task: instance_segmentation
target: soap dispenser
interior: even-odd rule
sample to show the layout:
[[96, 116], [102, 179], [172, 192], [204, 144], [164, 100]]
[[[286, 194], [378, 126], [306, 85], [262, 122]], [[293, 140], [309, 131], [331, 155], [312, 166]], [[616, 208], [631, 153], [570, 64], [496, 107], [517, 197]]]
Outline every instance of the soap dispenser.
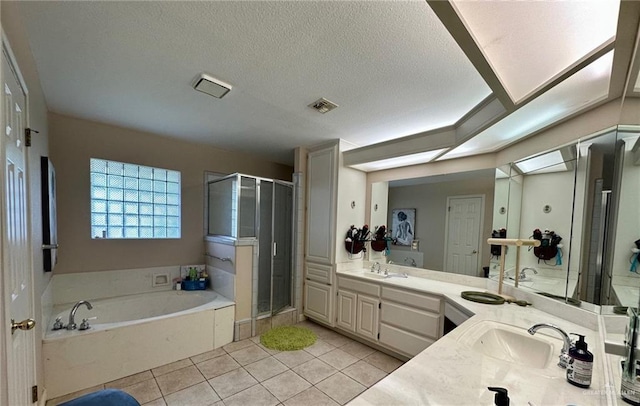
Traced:
[[572, 335], [577, 335], [579, 338], [569, 352], [570, 361], [566, 371], [566, 375], [567, 381], [573, 385], [584, 388], [588, 388], [591, 384], [593, 367], [593, 354], [588, 351], [588, 345], [584, 340], [585, 336], [583, 335], [572, 333]]
[[496, 393], [494, 397], [494, 402], [496, 406], [509, 406], [510, 402], [510, 400], [508, 396], [508, 390], [504, 388], [500, 387], [488, 387], [488, 390], [492, 391]]

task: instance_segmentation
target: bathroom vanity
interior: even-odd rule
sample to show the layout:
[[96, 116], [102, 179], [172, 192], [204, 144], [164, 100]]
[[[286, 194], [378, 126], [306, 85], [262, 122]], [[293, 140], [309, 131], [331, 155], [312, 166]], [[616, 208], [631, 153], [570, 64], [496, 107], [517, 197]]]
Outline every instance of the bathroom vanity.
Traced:
[[[493, 404], [494, 393], [487, 390], [489, 386], [507, 388], [512, 404], [533, 405], [609, 405], [624, 404], [619, 396], [620, 381], [614, 372], [615, 364], [605, 352], [603, 316], [505, 285], [505, 292], [530, 302], [533, 306], [522, 307], [514, 304], [490, 305], [471, 302], [461, 298], [461, 291], [497, 291], [497, 284], [490, 279], [472, 278], [419, 269], [410, 270], [407, 278], [397, 276], [396, 271], [406, 272], [408, 268], [386, 265], [393, 278], [364, 269], [338, 270], [335, 275], [337, 280], [335, 328], [372, 345], [412, 359], [352, 401], [353, 405], [423, 404]], [[565, 379], [565, 370], [556, 365], [564, 340], [552, 329], [542, 329], [533, 336], [526, 330], [538, 323], [550, 323], [569, 333], [584, 334], [595, 359], [592, 383], [588, 390], [572, 386]], [[458, 326], [444, 336], [445, 309]]]

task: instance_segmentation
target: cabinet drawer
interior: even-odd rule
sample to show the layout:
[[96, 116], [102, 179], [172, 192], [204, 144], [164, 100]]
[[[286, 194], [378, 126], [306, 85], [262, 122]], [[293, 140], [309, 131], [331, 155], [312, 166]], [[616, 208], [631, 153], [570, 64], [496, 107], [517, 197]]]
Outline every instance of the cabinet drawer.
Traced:
[[441, 336], [441, 327], [442, 317], [438, 314], [413, 308], [400, 304], [382, 301], [381, 322], [398, 327], [403, 330], [407, 330], [414, 333], [427, 336], [436, 339]]
[[434, 342], [434, 340], [419, 336], [414, 334], [383, 323], [380, 323], [380, 337], [379, 342], [395, 350], [412, 357], [418, 354]]
[[310, 262], [306, 262], [306, 278], [318, 282], [328, 284], [332, 284], [332, 271], [333, 267], [331, 265], [319, 264]]
[[418, 293], [384, 286], [382, 289], [382, 299], [387, 299], [396, 302], [415, 307], [420, 309], [427, 310], [438, 313], [442, 313], [442, 298], [434, 295]]
[[348, 278], [338, 277], [338, 287], [341, 289], [345, 289], [365, 294], [371, 296], [378, 297], [380, 294], [380, 286], [376, 284]]

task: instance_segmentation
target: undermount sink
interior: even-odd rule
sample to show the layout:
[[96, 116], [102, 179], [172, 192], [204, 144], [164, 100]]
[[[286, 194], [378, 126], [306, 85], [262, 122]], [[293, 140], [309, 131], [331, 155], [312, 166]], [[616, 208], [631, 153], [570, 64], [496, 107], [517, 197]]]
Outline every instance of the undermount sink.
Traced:
[[367, 277], [375, 279], [385, 279], [387, 276], [382, 273], [370, 272], [363, 272], [364, 276]]
[[526, 329], [490, 321], [482, 321], [471, 327], [457, 340], [461, 343], [467, 345], [476, 351], [484, 355], [498, 360], [531, 368], [545, 369], [556, 364], [562, 347], [562, 341], [539, 333], [534, 336], [530, 335]]

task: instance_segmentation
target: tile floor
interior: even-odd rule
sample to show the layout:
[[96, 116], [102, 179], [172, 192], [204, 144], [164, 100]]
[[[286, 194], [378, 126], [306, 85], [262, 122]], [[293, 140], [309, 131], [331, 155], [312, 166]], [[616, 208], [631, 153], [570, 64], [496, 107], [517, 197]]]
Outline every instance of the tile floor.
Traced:
[[55, 405], [90, 392], [104, 388], [118, 388], [130, 393], [144, 406], [188, 406], [211, 405], [219, 406], [252, 405], [302, 405], [306, 406], [323, 405], [344, 405], [358, 395], [400, 366], [403, 362], [309, 321], [298, 324], [316, 331], [318, 339], [314, 345], [300, 351], [286, 352], [273, 351], [262, 346], [258, 337], [231, 343], [215, 350], [59, 398], [48, 401], [46, 406]]

